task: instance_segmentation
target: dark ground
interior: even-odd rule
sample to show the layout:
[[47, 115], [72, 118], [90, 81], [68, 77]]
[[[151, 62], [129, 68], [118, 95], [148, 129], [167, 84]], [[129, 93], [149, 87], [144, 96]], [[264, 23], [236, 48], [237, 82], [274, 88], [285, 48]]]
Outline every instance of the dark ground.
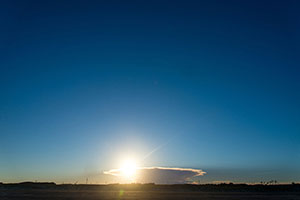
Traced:
[[0, 184], [0, 200], [11, 200], [22, 199], [26, 200], [45, 199], [45, 200], [52, 199], [59, 200], [76, 199], [94, 200], [98, 199], [109, 200], [148, 200], [152, 199], [163, 200], [182, 200], [192, 200], [196, 199], [205, 200], [216, 200], [220, 199], [227, 200], [249, 199], [264, 200], [300, 200], [300, 184], [288, 185], [248, 185], [238, 184], [202, 185], [159, 185], [149, 184], [109, 185], [56, 185], [53, 183], [23, 183], [21, 184]]

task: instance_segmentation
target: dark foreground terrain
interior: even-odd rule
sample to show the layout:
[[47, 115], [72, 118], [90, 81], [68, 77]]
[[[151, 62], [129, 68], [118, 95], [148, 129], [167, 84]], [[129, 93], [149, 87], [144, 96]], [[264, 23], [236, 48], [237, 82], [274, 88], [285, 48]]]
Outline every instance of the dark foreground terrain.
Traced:
[[112, 200], [151, 200], [155, 199], [160, 200], [192, 200], [196, 199], [205, 200], [216, 200], [220, 199], [225, 200], [251, 199], [262, 200], [293, 200], [300, 199], [300, 184], [286, 185], [254, 185], [234, 184], [204, 185], [159, 185], [149, 184], [109, 185], [57, 185], [53, 183], [21, 183], [19, 184], [0, 184], [0, 200], [11, 200], [22, 199], [26, 200], [45, 199], [63, 200], [72, 199], [97, 200], [95, 199]]

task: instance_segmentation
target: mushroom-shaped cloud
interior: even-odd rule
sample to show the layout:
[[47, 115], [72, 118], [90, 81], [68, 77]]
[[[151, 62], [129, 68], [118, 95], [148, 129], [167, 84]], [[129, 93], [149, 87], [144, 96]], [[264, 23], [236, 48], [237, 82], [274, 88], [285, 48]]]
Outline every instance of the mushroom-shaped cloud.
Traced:
[[[186, 183], [190, 182], [191, 178], [199, 176], [202, 176], [207, 173], [199, 169], [184, 168], [180, 168], [158, 167], [142, 167], [136, 169], [136, 173], [135, 182], [144, 183], [168, 184], [175, 184]], [[104, 174], [106, 174], [116, 176], [121, 176], [122, 174], [122, 170], [120, 169], [111, 169], [113, 170], [105, 171]]]

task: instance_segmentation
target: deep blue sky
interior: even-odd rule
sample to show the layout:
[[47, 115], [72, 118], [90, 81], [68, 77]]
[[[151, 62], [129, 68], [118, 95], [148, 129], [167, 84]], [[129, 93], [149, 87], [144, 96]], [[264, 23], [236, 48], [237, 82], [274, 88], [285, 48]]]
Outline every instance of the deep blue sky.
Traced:
[[79, 177], [116, 167], [121, 156], [133, 155], [139, 159], [158, 147], [159, 149], [141, 163], [145, 166], [188, 167], [204, 169], [207, 173], [207, 181], [229, 180], [256, 181], [275, 179], [282, 181], [300, 181], [300, 95], [299, 66], [300, 5], [298, 1], [209, 1], [205, 2], [191, 1], [105, 1], [2, 1], [0, 11], [0, 151], [0, 182], [31, 180], [72, 181]]

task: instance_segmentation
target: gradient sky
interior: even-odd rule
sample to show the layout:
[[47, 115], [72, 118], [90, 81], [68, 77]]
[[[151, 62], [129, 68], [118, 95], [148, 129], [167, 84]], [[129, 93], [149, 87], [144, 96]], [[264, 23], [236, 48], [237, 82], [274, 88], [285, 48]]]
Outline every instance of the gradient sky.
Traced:
[[[86, 180], [79, 178], [117, 167], [120, 160], [128, 156], [137, 158], [142, 166], [181, 167], [201, 169], [207, 172], [202, 181], [223, 181], [228, 180], [248, 182], [275, 179], [283, 182], [300, 181], [300, 70], [299, 66], [300, 5], [299, 1], [129, 1], [42, 1], [1, 1], [0, 20], [0, 182], [9, 182], [30, 180], [68, 182]], [[107, 181], [99, 177], [99, 183]], [[153, 149], [158, 149], [145, 158]]]

